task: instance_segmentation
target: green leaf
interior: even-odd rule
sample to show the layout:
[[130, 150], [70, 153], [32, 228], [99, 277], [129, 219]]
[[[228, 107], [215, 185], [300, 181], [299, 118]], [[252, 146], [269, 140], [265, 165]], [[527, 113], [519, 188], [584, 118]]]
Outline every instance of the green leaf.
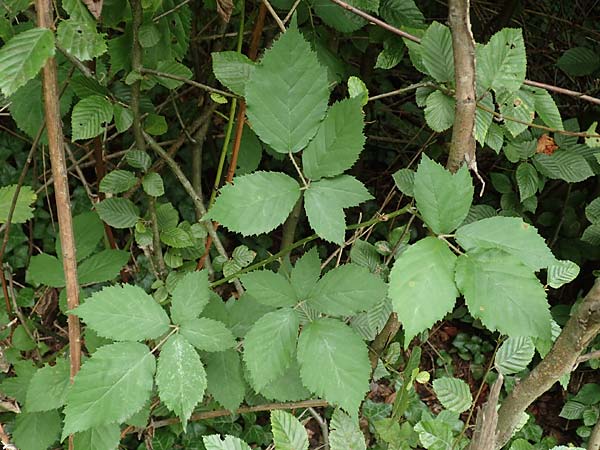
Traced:
[[131, 256], [129, 252], [122, 250], [107, 249], [100, 252], [83, 261], [78, 268], [78, 277], [80, 285], [86, 285], [108, 281], [115, 279], [119, 274], [121, 269], [127, 264]]
[[156, 381], [160, 398], [168, 408], [180, 418], [184, 429], [196, 405], [202, 400], [207, 383], [205, 371], [197, 352], [187, 340], [181, 335], [173, 335], [166, 341], [161, 350], [157, 366]]
[[557, 106], [552, 97], [546, 90], [542, 89], [533, 89], [535, 104], [535, 110], [544, 123], [550, 127], [559, 130], [564, 130], [564, 129], [560, 113]]
[[504, 375], [508, 375], [518, 373], [526, 369], [529, 364], [532, 360], [535, 352], [534, 344], [532, 339], [528, 337], [521, 337], [510, 337], [503, 342], [496, 354], [494, 364], [497, 371]]
[[307, 432], [304, 427], [296, 417], [289, 413], [281, 410], [273, 410], [270, 415], [271, 429], [276, 450], [308, 450], [309, 445]]
[[532, 92], [521, 89], [515, 92], [511, 92], [503, 90], [495, 96], [500, 109], [500, 113], [505, 117], [504, 124], [504, 128], [509, 131], [512, 136], [516, 137], [528, 128], [528, 123], [532, 122], [535, 116], [535, 100]]
[[62, 264], [56, 257], [42, 253], [32, 257], [28, 269], [28, 277], [31, 282], [45, 285], [53, 287], [64, 287], [65, 283], [63, 268]]
[[232, 231], [238, 232], [245, 236], [269, 232], [284, 222], [293, 208], [300, 196], [300, 187], [296, 181], [283, 173], [258, 171], [252, 174], [236, 177], [233, 184], [229, 184], [221, 188], [221, 193], [209, 213], [210, 218], [219, 222]]
[[362, 106], [366, 105], [368, 102], [369, 94], [368, 89], [366, 85], [359, 77], [355, 76], [350, 76], [347, 81], [348, 89], [348, 93], [351, 98], [359, 98]]
[[74, 57], [82, 61], [88, 61], [103, 55], [107, 50], [107, 46], [105, 38], [105, 34], [98, 33], [94, 22], [87, 22], [71, 18], [60, 22], [57, 28], [57, 39], [59, 44], [70, 54]]
[[471, 177], [467, 168], [463, 166], [454, 175], [425, 155], [424, 154], [415, 175], [414, 186], [414, 196], [419, 210], [428, 226], [437, 234], [448, 234], [455, 230], [463, 221], [466, 217], [472, 202], [474, 189]]
[[454, 280], [455, 255], [450, 251], [445, 243], [433, 237], [427, 237], [409, 247], [399, 256], [391, 270], [388, 295], [392, 301], [393, 307], [405, 329], [405, 347], [409, 344], [413, 337], [422, 331], [426, 330], [452, 310], [458, 293]]
[[356, 419], [359, 407], [366, 393], [369, 389], [369, 379], [371, 371], [367, 347], [360, 337], [350, 328], [338, 320], [327, 318], [321, 318], [309, 323], [302, 331], [298, 343], [298, 359], [301, 377], [305, 386], [319, 396], [333, 404], [338, 405]]
[[20, 448], [24, 450], [45, 450], [51, 445], [58, 440], [60, 436], [61, 424], [61, 419], [57, 409], [44, 412], [22, 412], [16, 416], [15, 425], [12, 434], [13, 442]]
[[[364, 19], [327, 0], [315, 0], [311, 3], [317, 16], [322, 19], [325, 24], [343, 33], [350, 33], [356, 31], [366, 25], [367, 23]], [[375, 3], [368, 0], [349, 0], [349, 4], [363, 10], [374, 12], [377, 10]]]
[[461, 413], [469, 409], [473, 400], [468, 384], [461, 379], [448, 377], [442, 377], [433, 381], [433, 389], [441, 404], [447, 409], [457, 413]]
[[[33, 217], [33, 209], [30, 205], [34, 203], [37, 197], [37, 196], [30, 186], [21, 186], [17, 199], [11, 220], [13, 224], [23, 223]], [[16, 192], [16, 185], [11, 185], [0, 188], [0, 224], [5, 223], [8, 219], [8, 214], [14, 197]]]
[[129, 171], [117, 169], [110, 172], [103, 177], [100, 183], [99, 188], [100, 192], [116, 194], [128, 191], [130, 189], [137, 183], [137, 179], [133, 173]]
[[533, 160], [535, 166], [542, 174], [552, 179], [560, 179], [572, 183], [583, 181], [595, 175], [588, 163], [582, 155], [571, 151], [558, 149], [552, 155], [540, 154], [536, 154]]
[[556, 64], [558, 67], [570, 76], [584, 76], [589, 75], [596, 71], [600, 66], [600, 56], [591, 49], [584, 47], [575, 47], [565, 51], [559, 59]]
[[74, 141], [92, 138], [99, 135], [105, 131], [105, 126], [109, 124], [113, 117], [113, 107], [112, 103], [102, 96], [98, 95], [93, 95], [80, 100], [74, 107], [72, 113], [72, 137]]
[[96, 210], [102, 220], [112, 227], [117, 228], [129, 228], [134, 226], [137, 222], [139, 218], [139, 209], [133, 202], [125, 198], [120, 198], [113, 197], [104, 200], [96, 204]]
[[18, 88], [26, 84], [30, 79], [34, 78], [46, 62], [47, 59], [54, 55], [55, 50], [54, 45], [54, 35], [50, 29], [40, 27], [30, 29], [14, 36], [0, 48], [0, 90], [7, 97], [16, 92]]
[[518, 258], [503, 251], [492, 249], [461, 255], [458, 259], [456, 267], [456, 282], [465, 299], [471, 315], [475, 318], [479, 318], [486, 327], [493, 331], [497, 330], [509, 336], [520, 336], [543, 337], [550, 335], [550, 313], [544, 289], [534, 274]]
[[321, 270], [321, 262], [316, 248], [314, 247], [302, 255], [302, 257], [297, 260], [294, 267], [291, 272], [290, 282], [295, 291], [297, 299], [302, 299], [307, 298], [310, 292], [316, 284], [319, 278]]
[[155, 368], [155, 359], [147, 347], [143, 344], [131, 342], [123, 342], [106, 345], [98, 349], [84, 364], [76, 376], [68, 394], [62, 438], [63, 440], [70, 434], [115, 422], [122, 422], [144, 406], [152, 391]]
[[538, 190], [539, 182], [539, 178], [537, 170], [529, 163], [524, 162], [519, 164], [516, 171], [516, 178], [519, 189], [521, 202], [530, 197], [534, 196]]
[[413, 198], [414, 195], [414, 185], [415, 171], [408, 169], [400, 169], [392, 175], [396, 186], [403, 194]]
[[600, 223], [594, 223], [585, 229], [582, 235], [581, 240], [588, 243], [592, 245], [600, 245]]
[[262, 304], [275, 307], [294, 306], [297, 302], [296, 294], [289, 282], [283, 275], [267, 270], [258, 270], [242, 275], [240, 278], [249, 296], [254, 300]]
[[164, 116], [156, 114], [150, 113], [146, 118], [144, 122], [144, 129], [148, 134], [155, 135], [159, 136], [165, 134], [168, 130], [168, 125]]
[[173, 228], [164, 230], [160, 232], [160, 238], [161, 242], [171, 247], [178, 248], [185, 248], [193, 246], [194, 242], [193, 238], [190, 233], [180, 227], [176, 227], [178, 228]]
[[454, 98], [446, 95], [440, 91], [434, 91], [426, 98], [425, 117], [427, 123], [431, 129], [438, 132], [442, 132], [450, 128], [454, 122], [455, 102]]
[[421, 40], [422, 61], [429, 74], [438, 82], [454, 84], [454, 64], [451, 33], [448, 27], [434, 21], [427, 29]]
[[368, 269], [355, 264], [346, 264], [331, 270], [324, 275], [309, 295], [308, 305], [328, 315], [349, 316], [362, 311], [366, 311], [384, 299], [386, 295], [387, 286], [379, 276], [371, 273]]
[[169, 330], [169, 318], [160, 305], [140, 287], [131, 285], [105, 287], [100, 291], [96, 292], [73, 312], [100, 336], [116, 340], [132, 341], [150, 339], [156, 339]]
[[[569, 400], [564, 405], [560, 413], [559, 412], [559, 416], [568, 420], [578, 420], [582, 418], [585, 408], [586, 410], [586, 405], [580, 402]], [[554, 447], [554, 449], [561, 448], [559, 447]], [[564, 449], [566, 450], [566, 445]]]
[[344, 243], [345, 227], [345, 219], [343, 208], [356, 206], [372, 197], [362, 183], [348, 175], [342, 175], [334, 178], [326, 179], [311, 183], [305, 194], [305, 208], [310, 225], [320, 237], [328, 241], [340, 244]]
[[396, 36], [388, 36], [383, 43], [383, 49], [377, 57], [376, 63], [374, 67], [377, 69], [391, 69], [398, 65], [403, 59], [405, 52], [405, 46], [402, 39]]
[[186, 273], [178, 282], [172, 292], [171, 312], [171, 317], [174, 323], [180, 324], [191, 318], [197, 318], [209, 302], [210, 294], [208, 275], [206, 270], [194, 271]]
[[127, 162], [131, 167], [139, 169], [145, 171], [149, 169], [152, 163], [152, 159], [147, 152], [139, 150], [130, 150], [126, 153], [125, 158]]
[[[253, 130], [248, 125], [244, 125], [238, 156], [236, 173], [238, 176], [248, 174], [255, 171], [259, 166], [262, 156], [263, 150], [262, 145]], [[231, 157], [234, 144], [234, 139], [230, 139], [227, 154], [228, 161], [231, 161]], [[234, 130], [236, 125], [234, 124]]]
[[150, 172], [145, 175], [142, 180], [142, 185], [145, 193], [153, 197], [158, 197], [162, 196], [165, 192], [164, 186], [162, 178], [158, 173], [154, 172]]
[[237, 344], [231, 331], [220, 321], [202, 317], [203, 318], [189, 318], [181, 322], [180, 331], [181, 335], [185, 337], [193, 346], [200, 350], [210, 352], [219, 352], [233, 347]]
[[243, 401], [246, 390], [246, 384], [243, 376], [240, 355], [236, 350], [232, 349], [224, 351], [207, 354], [204, 358], [206, 366], [207, 384], [207, 392], [213, 396], [223, 407], [233, 412], [238, 408]]
[[397, 27], [402, 27], [406, 26], [413, 27], [422, 27], [424, 23], [425, 19], [422, 12], [419, 9], [413, 0], [381, 0], [380, 13], [385, 21]]
[[70, 374], [68, 361], [64, 359], [57, 359], [56, 365], [52, 366], [46, 365], [44, 368], [38, 369], [31, 379], [29, 386], [27, 390], [27, 395], [25, 404], [27, 412], [34, 412], [47, 411], [60, 408], [64, 405], [68, 389], [70, 385], [69, 374]]
[[[81, 261], [91, 255], [98, 246], [98, 244], [104, 235], [104, 227], [102, 222], [96, 212], [91, 211], [77, 215], [73, 219], [73, 227], [76, 249], [76, 255], [77, 261]], [[55, 246], [56, 253], [58, 258], [62, 260], [62, 251], [60, 237], [59, 235]]]
[[329, 438], [331, 450], [366, 450], [365, 438], [357, 423], [340, 409], [336, 408], [331, 416]]
[[273, 400], [284, 402], [293, 401], [298, 401], [310, 398], [311, 394], [302, 383], [298, 362], [294, 360], [281, 376], [272, 381], [261, 389], [260, 394], [266, 398]]
[[[183, 64], [174, 60], [162, 60], [157, 63], [156, 71], [180, 77], [186, 79], [191, 79], [193, 74], [189, 68]], [[153, 76], [152, 79], [156, 80], [161, 85], [169, 89], [173, 90], [178, 88], [184, 84], [184, 81], [176, 80], [176, 79], [158, 76]]]
[[500, 249], [514, 256], [531, 269], [537, 271], [554, 263], [555, 259], [547, 245], [534, 227], [526, 223], [521, 218], [497, 216], [480, 220], [461, 227], [456, 232], [456, 240], [467, 251], [479, 249]]
[[209, 435], [202, 437], [204, 445], [207, 450], [251, 450], [249, 446], [245, 442], [238, 438], [230, 435], [226, 435], [223, 441], [219, 435]]
[[600, 197], [598, 197], [595, 199], [586, 206], [585, 211], [586, 218], [593, 223], [600, 222]]
[[248, 119], [257, 135], [266, 143], [276, 151], [282, 153], [301, 151], [315, 134], [327, 108], [327, 103], [329, 95], [326, 69], [321, 66], [316, 55], [296, 27], [291, 27], [276, 40], [266, 52], [259, 65], [251, 72], [245, 87]]
[[212, 65], [215, 76], [220, 82], [234, 93], [241, 96], [245, 96], [245, 87], [252, 73], [257, 65], [251, 60], [244, 55], [233, 51], [225, 51], [221, 52], [212, 52]]
[[36, 371], [36, 367], [29, 361], [16, 361], [13, 365], [13, 369], [16, 375], [16, 377], [4, 378], [0, 384], [0, 391], [4, 395], [11, 397], [15, 399], [23, 405], [26, 401], [27, 392], [31, 379]]
[[[245, 337], [244, 344], [244, 360], [249, 371], [253, 387], [258, 391], [282, 374], [289, 366], [295, 354], [299, 323], [298, 316], [292, 308], [285, 308], [266, 314], [260, 318], [248, 332]], [[266, 347], [269, 351], [265, 352]]]
[[574, 280], [579, 275], [580, 267], [574, 262], [567, 260], [557, 260], [548, 266], [547, 277], [547, 282], [550, 287], [557, 289]]
[[161, 37], [159, 28], [153, 23], [141, 25], [138, 32], [140, 36], [138, 36], [140, 44], [143, 48], [150, 48], [154, 46], [159, 42]]
[[480, 107], [476, 108], [475, 134], [475, 138], [480, 145], [484, 146], [489, 129], [493, 122], [493, 113], [489, 111], [494, 111], [495, 107], [491, 93], [487, 93], [477, 101], [483, 107], [487, 108], [487, 111]]
[[496, 123], [492, 122], [490, 125], [487, 135], [486, 134], [485, 144], [494, 150], [498, 155], [504, 143], [504, 136], [503, 129]]
[[357, 160], [364, 146], [365, 138], [363, 133], [364, 117], [360, 98], [351, 98], [343, 100], [332, 105], [325, 118], [321, 123], [316, 134], [302, 154], [303, 170], [307, 177], [313, 180], [338, 175], [351, 168]]
[[502, 90], [512, 92], [519, 90], [525, 79], [527, 62], [524, 42], [521, 29], [504, 28], [492, 36], [487, 44], [478, 48], [477, 55], [477, 79], [478, 89], [484, 91], [491, 88], [497, 92]]
[[104, 425], [92, 428], [74, 435], [74, 450], [113, 450], [117, 449], [121, 438], [121, 431], [118, 423], [112, 423], [110, 424]]

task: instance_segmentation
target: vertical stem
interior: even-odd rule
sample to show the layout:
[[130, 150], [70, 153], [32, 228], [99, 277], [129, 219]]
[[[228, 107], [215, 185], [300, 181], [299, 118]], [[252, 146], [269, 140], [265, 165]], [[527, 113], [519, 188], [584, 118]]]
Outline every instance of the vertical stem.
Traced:
[[153, 257], [155, 258], [157, 269], [158, 274], [161, 279], [166, 273], [166, 268], [163, 255], [162, 250], [159, 231], [158, 226], [158, 222], [156, 210], [156, 200], [153, 196], [148, 196], [149, 202], [149, 210], [150, 214], [153, 237]]
[[[295, 239], [295, 235], [296, 229], [302, 213], [303, 198], [302, 195], [296, 203], [293, 209], [288, 217], [284, 223], [282, 233], [282, 238], [280, 246], [280, 251], [292, 245]], [[284, 261], [289, 262], [290, 260], [290, 253], [287, 253], [284, 257]]]
[[[141, 0], [130, 0], [132, 15], [132, 28], [133, 32], [132, 41], [133, 39], [131, 60], [132, 66], [132, 70], [141, 76], [140, 71], [142, 67], [142, 49], [139, 40], [139, 30], [143, 20], [143, 13]], [[130, 105], [132, 110], [133, 118], [133, 122], [132, 126], [137, 149], [142, 150], [146, 150], [146, 144], [142, 132], [142, 127], [140, 109], [141, 80], [136, 80], [131, 87], [131, 101]]]

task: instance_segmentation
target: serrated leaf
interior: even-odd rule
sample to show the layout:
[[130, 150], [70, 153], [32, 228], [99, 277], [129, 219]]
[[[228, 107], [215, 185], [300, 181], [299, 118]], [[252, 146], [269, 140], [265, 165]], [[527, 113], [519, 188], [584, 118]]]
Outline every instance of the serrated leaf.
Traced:
[[237, 344], [231, 331], [220, 321], [202, 317], [184, 320], [181, 322], [180, 331], [181, 335], [185, 337], [193, 346], [200, 350], [210, 352], [219, 352], [233, 347]]
[[378, 270], [378, 266], [381, 262], [381, 258], [375, 246], [367, 242], [357, 238], [354, 242], [350, 251], [350, 256], [352, 263], [367, 268], [370, 272], [374, 273]]
[[180, 418], [185, 429], [188, 421], [196, 405], [202, 400], [207, 383], [204, 367], [197, 352], [183, 336], [177, 334], [170, 337], [162, 347], [157, 365], [156, 381], [160, 398], [164, 404]]
[[62, 438], [63, 440], [70, 434], [110, 423], [123, 421], [144, 406], [152, 391], [155, 368], [155, 359], [147, 347], [139, 343], [123, 342], [106, 345], [100, 348], [85, 362], [75, 378], [67, 397], [67, 405], [65, 409], [65, 418]]
[[330, 429], [329, 438], [331, 450], [366, 450], [365, 438], [357, 423], [349, 416], [340, 409], [336, 408], [333, 413], [330, 423]]
[[225, 51], [221, 52], [214, 52], [211, 54], [212, 58], [212, 65], [215, 76], [220, 82], [234, 93], [243, 96], [245, 95], [245, 86], [251, 74], [256, 67], [256, 63], [240, 53], [232, 51]]
[[548, 266], [547, 277], [547, 282], [550, 287], [557, 289], [574, 280], [579, 275], [580, 267], [574, 262], [567, 260], [557, 260]]
[[521, 29], [504, 28], [492, 36], [487, 44], [478, 48], [477, 55], [477, 80], [478, 88], [484, 91], [491, 88], [496, 91], [505, 90], [509, 92], [517, 91], [523, 83], [526, 75], [526, 55], [524, 42]]
[[457, 257], [450, 251], [445, 243], [433, 237], [427, 237], [409, 247], [398, 257], [391, 271], [390, 276], [388, 295], [392, 301], [393, 308], [405, 330], [405, 347], [409, 344], [413, 337], [420, 332], [426, 330], [452, 310], [458, 293], [454, 280], [454, 268]]
[[400, 169], [392, 175], [396, 186], [403, 194], [412, 197], [414, 196], [414, 183], [415, 171], [408, 169]]
[[494, 363], [496, 370], [504, 375], [508, 375], [518, 373], [526, 369], [529, 364], [532, 360], [535, 352], [535, 347], [532, 339], [528, 337], [510, 337], [503, 342], [496, 354]]
[[255, 173], [234, 178], [234, 184], [229, 184], [221, 188], [221, 193], [210, 210], [209, 216], [231, 230], [246, 236], [269, 232], [284, 222], [293, 208], [300, 196], [300, 187], [296, 181], [283, 173], [273, 172], [255, 172]]
[[[357, 417], [359, 406], [369, 388], [369, 379], [371, 371], [367, 347], [360, 337], [346, 325], [338, 320], [327, 318], [321, 318], [309, 323], [302, 331], [298, 343], [298, 359], [301, 377], [305, 386], [319, 396], [331, 403], [340, 406], [353, 417]], [[314, 357], [320, 355], [318, 359]]]
[[550, 337], [550, 314], [545, 291], [536, 276], [517, 258], [501, 250], [493, 249], [460, 255], [456, 267], [456, 283], [465, 298], [467, 305], [472, 316], [480, 319], [488, 329], [495, 330], [512, 337]]
[[311, 394], [303, 384], [300, 375], [298, 362], [294, 360], [281, 376], [272, 381], [261, 389], [260, 394], [266, 398], [273, 400], [284, 402], [294, 401], [298, 401], [310, 398]]
[[438, 132], [442, 132], [450, 128], [454, 122], [455, 102], [454, 98], [446, 95], [440, 91], [434, 91], [426, 98], [426, 106], [424, 111], [426, 121], [431, 129]]
[[114, 119], [115, 125], [119, 133], [122, 133], [128, 130], [131, 126], [133, 122], [133, 114], [130, 109], [124, 107], [118, 104], [113, 105]]
[[281, 410], [273, 410], [270, 416], [271, 429], [276, 450], [307, 450], [309, 445], [307, 432], [304, 427], [296, 417], [289, 413]]
[[595, 199], [586, 206], [585, 211], [586, 218], [593, 223], [600, 222], [600, 197], [598, 197]]
[[[250, 374], [253, 387], [258, 391], [282, 374], [289, 366], [295, 355], [299, 323], [298, 316], [292, 308], [285, 308], [263, 315], [252, 327], [245, 336], [243, 357]], [[266, 347], [269, 351], [265, 352]]]
[[402, 27], [406, 26], [411, 27], [422, 27], [424, 23], [425, 19], [422, 12], [419, 9], [413, 0], [382, 0], [380, 6], [380, 14], [387, 22], [397, 27]]
[[[33, 209], [30, 205], [34, 203], [37, 197], [37, 196], [30, 186], [22, 186], [20, 189], [11, 219], [11, 223], [16, 224], [25, 222], [33, 217]], [[8, 219], [8, 215], [14, 197], [16, 192], [16, 185], [8, 185], [0, 188], [0, 224], [5, 223]]]
[[589, 164], [582, 155], [571, 151], [558, 149], [552, 155], [540, 154], [535, 155], [533, 162], [537, 169], [544, 175], [552, 179], [560, 179], [572, 183], [583, 181], [595, 175]]
[[47, 59], [54, 55], [55, 50], [54, 43], [54, 35], [50, 29], [40, 27], [30, 29], [15, 35], [0, 48], [0, 90], [7, 97], [16, 92], [18, 88], [26, 84], [30, 79], [34, 78], [45, 63]]
[[[158, 62], [156, 69], [159, 72], [181, 77], [185, 79], [191, 79], [193, 74], [189, 68], [183, 64], [174, 60], [163, 60]], [[158, 76], [153, 76], [153, 78], [160, 84], [168, 89], [175, 90], [185, 83], [184, 81]]]
[[125, 158], [128, 164], [132, 167], [146, 171], [152, 165], [152, 160], [148, 153], [144, 151], [138, 150], [131, 150], [126, 153]]
[[238, 438], [230, 435], [226, 435], [223, 441], [219, 435], [210, 435], [202, 437], [204, 445], [206, 448], [206, 450], [251, 450], [249, 446], [245, 442]]
[[362, 311], [366, 311], [385, 298], [387, 286], [379, 276], [371, 273], [368, 269], [355, 264], [346, 264], [335, 268], [326, 273], [311, 292], [308, 299], [308, 305], [328, 315], [349, 316]]
[[558, 67], [570, 76], [581, 76], [590, 75], [600, 67], [600, 56], [592, 50], [586, 47], [575, 47], [565, 51], [558, 60], [556, 64]]
[[520, 218], [499, 216], [483, 219], [460, 227], [456, 232], [455, 236], [458, 243], [467, 251], [479, 249], [500, 249], [514, 256], [531, 269], [537, 271], [554, 263], [555, 259], [544, 240], [538, 233], [536, 228], [526, 223]]
[[45, 450], [56, 441], [60, 437], [61, 423], [61, 419], [57, 409], [44, 412], [23, 412], [17, 415], [12, 435], [14, 443], [24, 450]]
[[135, 225], [139, 218], [139, 208], [132, 202], [129, 199], [113, 197], [100, 201], [95, 207], [97, 212], [102, 220], [112, 227], [117, 228], [129, 228]]
[[162, 177], [158, 173], [154, 172], [150, 172], [145, 175], [142, 180], [142, 185], [145, 193], [153, 197], [158, 197], [162, 196], [165, 192], [163, 181]]
[[448, 377], [442, 377], [433, 381], [433, 389], [441, 404], [447, 409], [457, 413], [461, 413], [469, 409], [473, 400], [468, 384], [461, 379]]
[[177, 283], [172, 292], [171, 312], [171, 317], [174, 323], [180, 324], [192, 318], [198, 317], [208, 303], [210, 296], [210, 292], [208, 278], [208, 274], [206, 270], [194, 271], [186, 273]]
[[549, 92], [543, 89], [535, 89], [534, 91], [535, 109], [538, 115], [547, 126], [559, 130], [564, 130], [564, 129], [560, 113], [556, 104]]
[[59, 44], [70, 54], [74, 57], [82, 61], [88, 61], [103, 55], [107, 50], [107, 46], [104, 34], [98, 33], [94, 22], [81, 21], [76, 19], [71, 18], [60, 22], [57, 28], [57, 39]]
[[275, 307], [294, 306], [297, 302], [296, 294], [289, 281], [283, 275], [267, 270], [258, 270], [242, 275], [240, 278], [249, 296], [254, 300], [262, 304]]
[[65, 283], [63, 267], [60, 261], [56, 257], [44, 253], [34, 256], [30, 259], [30, 263], [28, 269], [28, 279], [32, 282], [54, 287], [64, 287]]
[[307, 177], [313, 180], [338, 175], [351, 168], [357, 160], [364, 146], [365, 138], [363, 133], [364, 117], [360, 98], [349, 98], [336, 103], [331, 106], [325, 118], [321, 123], [315, 136], [310, 142], [302, 154], [303, 170]]
[[27, 390], [27, 395], [25, 405], [28, 412], [48, 411], [53, 409], [57, 409], [64, 405], [66, 399], [66, 395], [70, 384], [69, 377], [69, 366], [67, 361], [63, 359], [57, 359], [56, 365], [52, 366], [48, 365], [36, 371], [32, 377]]
[[485, 142], [488, 131], [493, 121], [493, 113], [489, 111], [494, 111], [495, 107], [492, 95], [488, 93], [478, 100], [479, 105], [488, 109], [479, 108], [481, 107], [476, 108], [475, 125], [475, 131], [474, 133], [476, 141], [483, 146]]
[[[325, 24], [343, 33], [351, 33], [365, 26], [367, 23], [364, 19], [354, 14], [327, 0], [313, 0], [312, 5], [317, 16], [321, 18]], [[373, 7], [364, 8], [369, 4], [369, 0], [350, 0], [349, 4], [364, 10], [373, 10]]]
[[321, 262], [316, 248], [314, 247], [302, 255], [302, 257], [297, 260], [294, 267], [291, 272], [290, 281], [298, 299], [306, 298], [312, 289], [316, 284], [319, 278], [321, 270], [320, 266]]
[[586, 409], [586, 405], [577, 401], [569, 400], [564, 405], [559, 414], [559, 416], [568, 420], [577, 420], [582, 418], [584, 410]]
[[592, 245], [600, 245], [600, 223], [594, 223], [585, 229], [582, 235], [581, 240], [588, 243]]
[[492, 122], [489, 127], [487, 135], [486, 134], [485, 144], [494, 150], [498, 154], [502, 148], [504, 141], [504, 134], [501, 127], [497, 123]]
[[78, 276], [79, 284], [83, 286], [95, 283], [99, 283], [115, 279], [119, 274], [121, 269], [127, 264], [131, 256], [129, 252], [122, 250], [106, 249], [92, 256], [81, 263], [78, 268]]
[[129, 171], [117, 169], [110, 172], [103, 177], [100, 183], [99, 188], [100, 192], [116, 194], [127, 191], [135, 185], [137, 181], [137, 179], [133, 173]]
[[455, 230], [463, 221], [466, 217], [472, 202], [474, 189], [471, 177], [467, 168], [462, 166], [454, 175], [424, 155], [415, 174], [414, 189], [414, 195], [417, 206], [427, 224], [436, 234], [448, 234]]
[[405, 53], [405, 46], [402, 39], [396, 36], [389, 36], [384, 40], [383, 49], [378, 56], [374, 68], [388, 70], [393, 68], [401, 62]]
[[117, 449], [121, 438], [121, 433], [119, 424], [115, 423], [104, 425], [92, 428], [82, 432], [75, 434], [73, 440], [74, 450], [113, 450]]
[[223, 407], [233, 412], [239, 407], [244, 398], [246, 390], [246, 384], [243, 376], [240, 355], [236, 350], [231, 349], [225, 351], [212, 353], [208, 354], [204, 357], [206, 366], [207, 384], [207, 392], [213, 396]]
[[511, 92], [503, 90], [496, 94], [496, 99], [500, 109], [500, 113], [505, 117], [504, 124], [504, 128], [509, 131], [512, 136], [516, 137], [528, 128], [528, 123], [532, 122], [535, 116], [535, 101], [532, 92], [520, 89], [515, 92]]
[[454, 84], [454, 64], [451, 33], [448, 27], [434, 21], [427, 29], [421, 40], [422, 61], [429, 74], [438, 82]]
[[537, 170], [529, 163], [524, 162], [519, 164], [516, 171], [516, 176], [521, 202], [530, 197], [536, 194], [539, 184], [539, 178]]
[[192, 236], [184, 229], [180, 227], [163, 230], [160, 233], [160, 241], [165, 244], [171, 247], [176, 248], [183, 248], [192, 247], [195, 243]]
[[245, 87], [248, 119], [253, 129], [262, 141], [266, 143], [276, 151], [282, 153], [301, 151], [315, 134], [326, 109], [329, 95], [326, 69], [321, 66], [316, 55], [296, 27], [291, 27], [276, 40], [270, 49], [266, 51], [260, 63], [251, 73]]
[[102, 96], [98, 95], [92, 95], [81, 100], [73, 107], [71, 122], [72, 128], [72, 138], [74, 141], [92, 138], [99, 135], [105, 131], [105, 126], [109, 124], [113, 117], [113, 107], [112, 103]]
[[101, 336], [115, 340], [135, 340], [156, 339], [169, 330], [169, 318], [160, 305], [140, 287], [131, 285], [105, 287], [100, 291], [96, 292], [74, 311], [76, 315], [86, 322], [86, 324]]

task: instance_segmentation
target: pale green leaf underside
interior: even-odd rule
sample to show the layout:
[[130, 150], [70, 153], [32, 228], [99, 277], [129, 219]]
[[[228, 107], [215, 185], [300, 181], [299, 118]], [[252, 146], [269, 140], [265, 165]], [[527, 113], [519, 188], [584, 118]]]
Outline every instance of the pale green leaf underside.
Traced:
[[461, 379], [448, 377], [443, 377], [433, 381], [433, 388], [441, 404], [448, 410], [458, 413], [462, 413], [470, 408], [472, 401], [472, 396], [468, 384]]
[[145, 345], [132, 342], [124, 342], [106, 345], [98, 349], [82, 367], [76, 376], [67, 397], [64, 426], [62, 438], [66, 438], [70, 434], [91, 428], [116, 422], [120, 423], [143, 407], [151, 394], [155, 369], [155, 359]]
[[436, 80], [440, 82], [450, 82], [454, 83], [454, 64], [451, 33], [449, 28], [437, 22], [433, 22], [429, 27], [423, 36], [421, 41], [422, 61], [430, 75]]
[[567, 260], [558, 260], [548, 266], [547, 277], [548, 285], [556, 289], [574, 280], [579, 275], [580, 267], [574, 262]]
[[276, 40], [270, 49], [266, 51], [260, 63], [251, 73], [245, 87], [248, 119], [253, 129], [263, 142], [267, 143], [276, 151], [282, 153], [296, 152], [302, 150], [314, 135], [326, 111], [329, 94], [326, 69], [322, 67], [316, 55], [297, 29], [294, 27], [289, 29]]
[[102, 96], [98, 95], [92, 95], [79, 101], [73, 108], [71, 121], [72, 125], [72, 137], [74, 141], [88, 139], [99, 135], [105, 130], [105, 126], [109, 124], [113, 117], [113, 108], [112, 103]]
[[220, 82], [236, 94], [244, 96], [245, 91], [245, 86], [252, 72], [255, 68], [256, 64], [244, 55], [233, 51], [225, 51], [221, 52], [212, 52], [212, 65], [215, 76]]
[[358, 423], [340, 409], [336, 408], [333, 413], [330, 423], [330, 429], [329, 438], [331, 450], [366, 450], [365, 438], [361, 430], [358, 425]]
[[522, 371], [527, 368], [528, 364], [532, 361], [535, 351], [533, 340], [528, 337], [510, 337], [501, 344], [495, 357], [494, 365], [497, 370], [504, 375], [514, 374]]
[[249, 175], [234, 178], [234, 184], [229, 184], [223, 187], [220, 195], [209, 212], [210, 217], [231, 230], [246, 236], [269, 232], [284, 222], [293, 208], [300, 195], [300, 187], [296, 181], [283, 173], [259, 171]]
[[415, 335], [427, 329], [451, 311], [455, 303], [458, 292], [454, 282], [454, 269], [456, 258], [444, 242], [432, 237], [427, 237], [409, 247], [396, 261], [391, 271], [388, 294], [393, 303], [393, 308], [404, 328], [406, 334], [405, 345], [407, 346]]
[[273, 410], [270, 419], [274, 442], [276, 450], [307, 450], [309, 445], [307, 432], [298, 419], [288, 412], [280, 410]]
[[238, 438], [230, 435], [226, 435], [223, 440], [220, 435], [211, 435], [207, 436], [203, 436], [203, 443], [207, 450], [251, 450], [249, 446], [245, 442]]

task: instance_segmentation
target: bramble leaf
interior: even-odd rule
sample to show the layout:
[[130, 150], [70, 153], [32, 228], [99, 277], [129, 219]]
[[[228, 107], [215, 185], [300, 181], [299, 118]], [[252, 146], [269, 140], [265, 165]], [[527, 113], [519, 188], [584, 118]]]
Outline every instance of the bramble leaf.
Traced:
[[277, 450], [307, 450], [309, 445], [307, 432], [304, 427], [296, 417], [286, 411], [278, 410], [273, 410], [270, 416], [271, 428], [273, 435], [273, 441]]
[[174, 323], [179, 324], [191, 319], [199, 316], [208, 302], [210, 297], [210, 293], [207, 270], [187, 272], [177, 283], [172, 292], [171, 312], [171, 317]]

